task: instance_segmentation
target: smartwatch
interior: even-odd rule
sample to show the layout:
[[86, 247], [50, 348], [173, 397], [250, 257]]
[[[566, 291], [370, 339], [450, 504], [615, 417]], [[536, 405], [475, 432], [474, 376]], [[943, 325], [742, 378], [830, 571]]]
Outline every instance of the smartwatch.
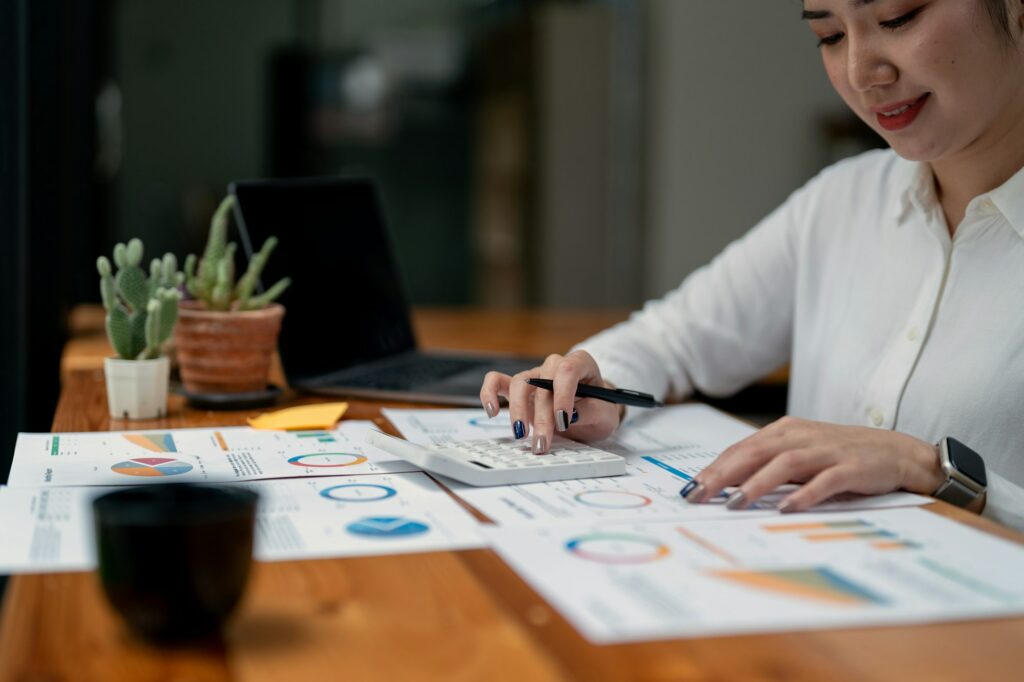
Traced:
[[948, 437], [939, 442], [940, 465], [947, 478], [933, 494], [933, 497], [957, 506], [970, 509], [980, 508], [987, 488], [987, 478], [984, 462], [979, 454], [954, 438]]

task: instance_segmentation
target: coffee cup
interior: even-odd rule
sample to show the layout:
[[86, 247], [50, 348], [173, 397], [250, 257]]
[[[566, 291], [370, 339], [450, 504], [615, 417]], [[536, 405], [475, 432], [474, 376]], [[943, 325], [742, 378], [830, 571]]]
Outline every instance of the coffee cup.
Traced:
[[102, 495], [93, 501], [99, 576], [106, 595], [117, 612], [143, 637], [158, 642], [182, 642], [216, 636], [241, 598], [251, 569], [257, 494], [248, 489], [231, 485], [216, 486], [175, 483], [137, 486]]

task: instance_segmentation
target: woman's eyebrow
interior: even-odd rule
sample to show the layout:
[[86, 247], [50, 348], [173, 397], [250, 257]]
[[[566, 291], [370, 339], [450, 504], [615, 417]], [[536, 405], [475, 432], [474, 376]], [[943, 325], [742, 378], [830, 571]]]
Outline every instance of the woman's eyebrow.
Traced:
[[[808, 10], [804, 9], [802, 13], [802, 20], [812, 20], [823, 19], [832, 17], [832, 12], [828, 10]], [[855, 8], [859, 8], [871, 4], [876, 0], [851, 0], [850, 4]]]

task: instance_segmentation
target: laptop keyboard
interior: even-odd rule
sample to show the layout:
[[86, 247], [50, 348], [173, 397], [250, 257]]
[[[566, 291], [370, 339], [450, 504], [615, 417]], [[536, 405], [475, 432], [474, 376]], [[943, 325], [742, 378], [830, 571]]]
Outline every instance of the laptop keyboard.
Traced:
[[344, 384], [351, 387], [386, 390], [411, 390], [444, 379], [462, 372], [484, 366], [487, 361], [426, 357], [420, 356], [397, 361], [384, 367], [375, 368], [362, 374], [345, 376]]

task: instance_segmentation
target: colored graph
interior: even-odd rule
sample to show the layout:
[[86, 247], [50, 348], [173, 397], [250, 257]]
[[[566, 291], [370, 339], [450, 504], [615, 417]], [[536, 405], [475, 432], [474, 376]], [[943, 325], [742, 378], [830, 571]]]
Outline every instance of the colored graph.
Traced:
[[393, 538], [414, 536], [423, 534], [429, 531], [429, 526], [421, 522], [402, 517], [380, 516], [382, 517], [367, 517], [349, 524], [346, 529], [352, 534], [360, 536], [379, 538]]
[[573, 497], [577, 502], [586, 506], [607, 509], [634, 509], [650, 505], [653, 501], [648, 497], [634, 492], [611, 490], [590, 490], [578, 493]]
[[149, 434], [122, 434], [124, 439], [135, 445], [154, 452], [178, 452], [173, 437], [171, 433], [151, 433]]
[[882, 597], [842, 577], [827, 567], [802, 568], [767, 570], [733, 570], [713, 571], [711, 574], [719, 578], [763, 591], [835, 605], [852, 606], [871, 604], [883, 604], [887, 601]]
[[355, 483], [333, 486], [322, 490], [318, 493], [323, 497], [334, 501], [349, 502], [368, 502], [386, 499], [397, 495], [395, 489], [384, 485]]
[[580, 558], [599, 563], [615, 565], [630, 565], [650, 563], [666, 557], [671, 552], [667, 546], [654, 539], [626, 533], [616, 533], [598, 532], [573, 539], [567, 542], [565, 546], [568, 551]]
[[150, 457], [136, 458], [115, 464], [111, 467], [112, 471], [121, 475], [150, 477], [173, 476], [187, 473], [193, 469], [193, 465], [172, 458]]
[[835, 531], [839, 530], [848, 531], [862, 530], [872, 528], [871, 524], [859, 519], [846, 520], [782, 523], [772, 523], [763, 525], [762, 529], [768, 533], [791, 532], [824, 531]]
[[349, 453], [315, 453], [311, 454], [293, 456], [287, 460], [289, 464], [304, 467], [325, 468], [355, 466], [364, 463], [368, 461], [365, 456]]
[[336, 442], [334, 434], [328, 431], [316, 430], [318, 431], [302, 431], [294, 432], [291, 434], [300, 439], [314, 439], [319, 442]]
[[803, 541], [814, 543], [823, 543], [853, 541], [868, 541], [874, 549], [885, 551], [918, 549], [922, 547], [919, 543], [899, 538], [896, 533], [876, 527], [870, 523], [860, 519], [845, 519], [847, 520], [803, 522], [767, 524], [761, 528], [768, 533], [798, 533]]
[[492, 419], [485, 417], [477, 417], [469, 419], [468, 423], [472, 426], [481, 428], [496, 429], [510, 429], [508, 423], [501, 420]]

